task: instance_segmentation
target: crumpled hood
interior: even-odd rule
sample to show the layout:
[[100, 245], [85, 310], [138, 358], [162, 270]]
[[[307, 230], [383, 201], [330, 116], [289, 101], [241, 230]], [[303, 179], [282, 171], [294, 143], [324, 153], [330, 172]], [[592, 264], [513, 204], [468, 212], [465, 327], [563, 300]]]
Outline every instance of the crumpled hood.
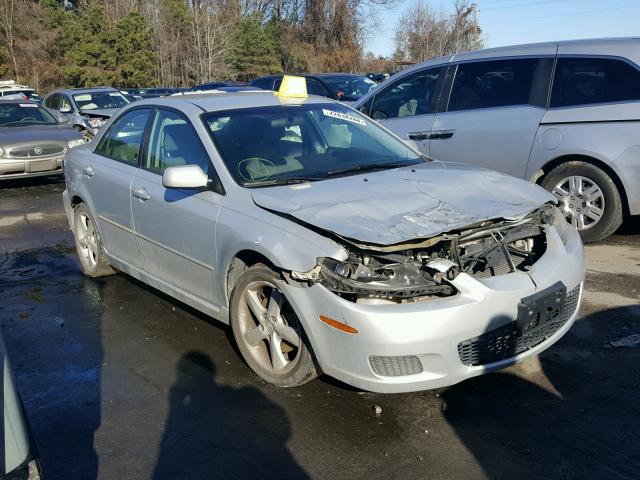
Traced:
[[428, 238], [490, 219], [518, 219], [547, 202], [555, 201], [554, 197], [537, 185], [501, 173], [461, 164], [435, 161], [414, 166], [337, 178], [306, 184], [255, 189], [251, 191], [255, 203], [263, 208], [290, 215], [304, 222], [357, 242], [380, 245], [392, 245], [420, 238]]
[[29, 142], [65, 141], [82, 138], [82, 136], [68, 124], [57, 125], [32, 125], [21, 127], [0, 127], [0, 146], [17, 144]]
[[99, 109], [81, 110], [82, 115], [93, 116], [97, 116], [107, 118], [109, 118], [119, 110], [119, 108], [112, 108], [108, 109]]

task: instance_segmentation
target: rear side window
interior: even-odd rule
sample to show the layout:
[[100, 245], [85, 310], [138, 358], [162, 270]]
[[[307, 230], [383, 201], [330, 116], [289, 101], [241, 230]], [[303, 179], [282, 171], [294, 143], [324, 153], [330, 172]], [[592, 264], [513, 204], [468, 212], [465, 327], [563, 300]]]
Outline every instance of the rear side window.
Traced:
[[150, 113], [150, 109], [136, 109], [126, 113], [116, 120], [97, 146], [95, 152], [118, 161], [137, 166], [140, 147], [144, 137], [144, 132]]
[[175, 112], [160, 110], [155, 118], [151, 132], [151, 139], [147, 156], [144, 163], [145, 168], [161, 175], [167, 167], [186, 165], [199, 165], [205, 173], [209, 171], [208, 155], [193, 128], [182, 116]]
[[311, 95], [325, 96], [329, 95], [327, 91], [316, 79], [306, 77], [306, 83], [307, 93]]
[[266, 90], [271, 90], [273, 86], [274, 81], [273, 77], [269, 77], [265, 78], [259, 78], [252, 81], [251, 84], [259, 88]]
[[54, 109], [59, 110], [60, 106], [60, 96], [56, 94], [54, 94], [46, 99], [45, 104], [47, 106], [50, 108]]
[[444, 73], [444, 67], [436, 67], [408, 75], [382, 92], [376, 95], [371, 110], [371, 116], [375, 119], [382, 119], [413, 116], [434, 113], [436, 106], [435, 100], [437, 88], [439, 84], [438, 80]]
[[561, 107], [636, 100], [640, 100], [640, 71], [622, 60], [601, 58], [559, 58], [557, 62], [550, 107]]
[[453, 83], [448, 110], [453, 111], [498, 107], [529, 104], [538, 59], [511, 59], [507, 60], [486, 61], [458, 64], [456, 75]]

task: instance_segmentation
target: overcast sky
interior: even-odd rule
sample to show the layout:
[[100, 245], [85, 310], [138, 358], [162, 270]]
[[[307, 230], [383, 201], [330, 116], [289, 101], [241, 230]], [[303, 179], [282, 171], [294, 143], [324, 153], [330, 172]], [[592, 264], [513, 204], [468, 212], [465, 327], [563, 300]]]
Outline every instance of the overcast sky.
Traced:
[[[477, 0], [479, 25], [482, 29], [486, 47], [491, 47], [544, 41], [619, 36], [640, 36], [640, 1], [636, 0]], [[402, 12], [418, 0], [400, 0], [398, 6], [392, 9], [380, 11], [379, 29], [369, 37], [365, 50], [386, 56], [393, 54], [395, 25]], [[452, 13], [453, 0], [427, 0], [430, 5], [437, 9], [441, 9], [448, 14]]]

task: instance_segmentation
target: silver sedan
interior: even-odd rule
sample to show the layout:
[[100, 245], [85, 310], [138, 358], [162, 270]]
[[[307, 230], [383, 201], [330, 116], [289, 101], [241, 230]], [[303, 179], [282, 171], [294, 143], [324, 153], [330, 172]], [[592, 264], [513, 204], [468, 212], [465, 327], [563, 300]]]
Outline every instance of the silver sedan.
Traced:
[[359, 388], [382, 392], [412, 391], [443, 386], [518, 362], [549, 347], [569, 330], [578, 313], [585, 270], [583, 247], [576, 230], [565, 222], [553, 196], [539, 187], [507, 175], [460, 164], [432, 161], [371, 120], [345, 105], [321, 97], [282, 97], [269, 92], [240, 92], [144, 100], [125, 107], [103, 127], [94, 141], [69, 153], [65, 163], [66, 185], [64, 203], [84, 272], [92, 277], [122, 271], [230, 325], [244, 361], [264, 380], [280, 386], [298, 386], [323, 372]]

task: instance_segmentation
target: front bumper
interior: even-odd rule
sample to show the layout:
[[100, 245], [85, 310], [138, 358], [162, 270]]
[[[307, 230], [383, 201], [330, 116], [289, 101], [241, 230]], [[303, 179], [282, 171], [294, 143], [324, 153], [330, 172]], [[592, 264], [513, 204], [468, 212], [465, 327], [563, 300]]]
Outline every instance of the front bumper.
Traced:
[[63, 173], [63, 169], [64, 155], [48, 158], [18, 159], [0, 159], [0, 180], [14, 178], [23, 178], [37, 176], [57, 174]]
[[[456, 296], [419, 303], [392, 305], [364, 305], [346, 301], [317, 284], [307, 288], [286, 284], [281, 285], [301, 319], [320, 367], [325, 373], [354, 386], [376, 392], [403, 392], [429, 389], [452, 385], [470, 377], [509, 366], [541, 352], [553, 344], [567, 332], [577, 317], [582, 296], [582, 285], [585, 273], [585, 261], [583, 245], [576, 231], [571, 229], [565, 245], [554, 227], [547, 229], [547, 249], [529, 273], [519, 272], [479, 280], [462, 272], [452, 283], [459, 292]], [[559, 281], [578, 295], [575, 306], [564, 323], [545, 339], [523, 352], [499, 361], [477, 366], [463, 364], [457, 348], [460, 343], [493, 331], [515, 321], [520, 300], [553, 285]], [[420, 373], [404, 375], [380, 375], [373, 370], [380, 372], [380, 365], [374, 365], [391, 357], [390, 370], [401, 369], [418, 360]], [[352, 326], [358, 330], [358, 334], [348, 334], [337, 330], [320, 321], [320, 314]]]

